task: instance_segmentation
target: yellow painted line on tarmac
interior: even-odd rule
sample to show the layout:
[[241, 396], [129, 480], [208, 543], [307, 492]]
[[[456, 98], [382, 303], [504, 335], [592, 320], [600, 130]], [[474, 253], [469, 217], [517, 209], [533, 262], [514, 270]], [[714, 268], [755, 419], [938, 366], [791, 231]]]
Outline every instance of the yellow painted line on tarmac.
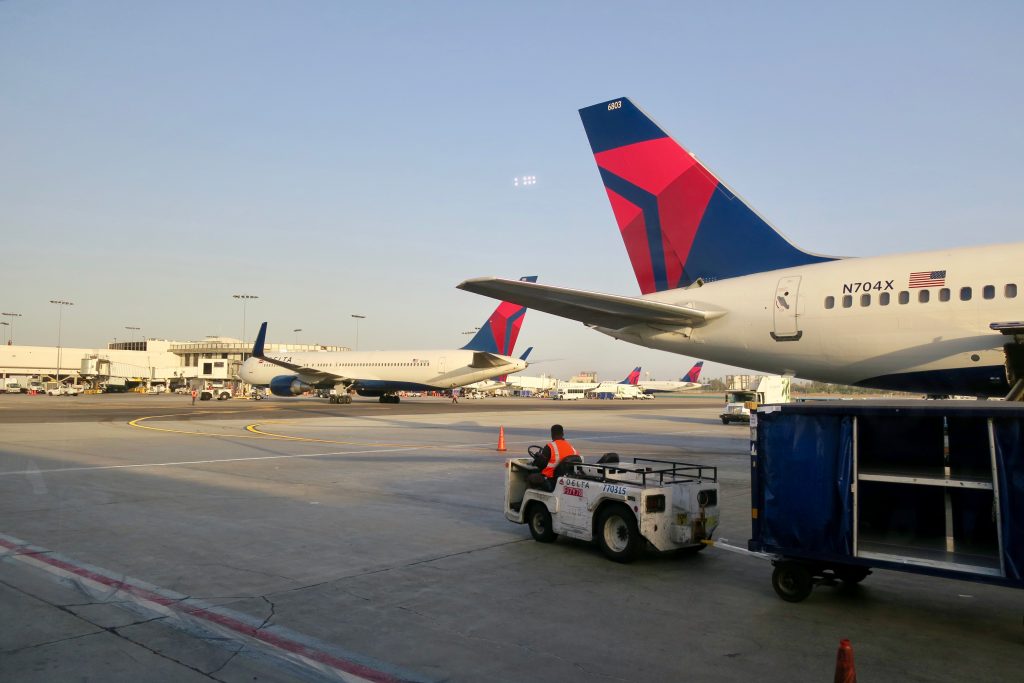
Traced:
[[331, 440], [308, 437], [286, 435], [263, 431], [258, 428], [265, 423], [253, 423], [246, 426], [247, 434], [220, 432], [193, 431], [140, 424], [147, 420], [162, 418], [170, 418], [188, 415], [235, 412], [245, 411], [220, 411], [190, 411], [186, 413], [179, 413], [139, 417], [128, 422], [128, 426], [154, 431], [193, 436], [206, 436], [228, 438], [257, 439], [268, 439], [315, 443], [372, 447], [423, 449], [438, 449], [443, 447], [426, 444], [389, 443]]
[[288, 439], [293, 437], [276, 437], [275, 435], [237, 434], [223, 432], [219, 433], [196, 431], [190, 431], [165, 427], [159, 427], [141, 424], [143, 421], [160, 418], [168, 418], [189, 415], [219, 413], [217, 414], [240, 412], [245, 411], [189, 411], [191, 412], [139, 417], [128, 422], [129, 426], [137, 428], [161, 432], [195, 436], [211, 436], [231, 438], [262, 439], [273, 438]]
[[[368, 446], [377, 447], [411, 447], [419, 449], [436, 449], [443, 448], [440, 446], [424, 444], [391, 443], [356, 441], [347, 441], [320, 439], [309, 437], [293, 436], [264, 431], [258, 428], [267, 423], [253, 423], [246, 426], [247, 431], [254, 434], [279, 439], [330, 444]], [[278, 420], [277, 424], [289, 424]]]

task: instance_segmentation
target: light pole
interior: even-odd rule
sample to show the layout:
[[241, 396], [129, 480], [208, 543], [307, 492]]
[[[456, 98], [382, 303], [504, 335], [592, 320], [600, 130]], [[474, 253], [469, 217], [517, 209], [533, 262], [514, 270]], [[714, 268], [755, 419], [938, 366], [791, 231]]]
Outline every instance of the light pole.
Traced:
[[[5, 329], [4, 334], [4, 344], [6, 345], [8, 344], [7, 339], [7, 334], [8, 330]], [[0, 322], [0, 325], [4, 326], [5, 328], [10, 326], [10, 323], [3, 321], [4, 322]]]
[[8, 343], [12, 345], [14, 337], [14, 317], [21, 317], [21, 313], [7, 312], [3, 312], [2, 315], [6, 316], [11, 318], [10, 326], [11, 326], [9, 339]]
[[246, 308], [248, 300], [256, 299], [260, 298], [256, 295], [242, 294], [234, 294], [233, 298], [241, 300], [243, 305], [243, 314], [242, 337], [242, 345], [244, 350], [246, 341], [245, 340], [246, 318]]
[[135, 326], [125, 326], [125, 329], [130, 331], [130, 338], [131, 340], [130, 344], [134, 346], [134, 332], [139, 330], [142, 328]]
[[297, 346], [297, 335], [298, 333], [304, 331], [300, 328], [297, 328], [293, 330], [294, 336], [294, 345]]
[[366, 319], [366, 315], [352, 314], [350, 316], [356, 320], [356, 341], [354, 350], [358, 350], [359, 342], [359, 323], [361, 319]]
[[50, 300], [51, 305], [52, 304], [58, 305], [58, 328], [57, 351], [56, 381], [60, 383], [61, 351], [61, 338], [62, 316], [63, 308], [66, 306], [73, 306], [75, 303], [64, 300]]

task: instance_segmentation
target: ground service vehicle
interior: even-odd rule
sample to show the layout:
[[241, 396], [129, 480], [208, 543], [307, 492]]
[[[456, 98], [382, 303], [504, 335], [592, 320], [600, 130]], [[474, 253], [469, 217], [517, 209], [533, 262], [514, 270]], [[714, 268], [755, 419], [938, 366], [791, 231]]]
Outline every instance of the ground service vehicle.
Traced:
[[750, 422], [751, 410], [756, 410], [759, 405], [768, 404], [789, 403], [791, 399], [791, 378], [782, 376], [762, 376], [750, 390], [731, 390], [726, 393], [726, 403], [724, 411], [720, 415], [723, 425], [732, 422]]
[[219, 400], [225, 400], [230, 399], [232, 395], [230, 389], [222, 385], [208, 385], [202, 389], [199, 396], [200, 400], [210, 400], [214, 399]]
[[3, 391], [6, 393], [23, 393], [27, 391], [27, 381], [14, 378], [7, 378], [3, 383]]
[[796, 603], [809, 596], [815, 584], [858, 583], [878, 568], [1024, 588], [1024, 535], [1017, 527], [1024, 523], [1024, 408], [1017, 402], [922, 401], [841, 401], [824, 403], [767, 406], [758, 410], [751, 425], [752, 536], [747, 550], [767, 555], [774, 562], [773, 587], [782, 599]]
[[46, 394], [52, 396], [59, 396], [63, 395], [76, 396], [80, 393], [80, 389], [76, 386], [72, 385], [67, 385], [59, 382], [51, 381], [44, 384]]
[[526, 476], [535, 471], [532, 458], [512, 458], [506, 462], [505, 516], [510, 521], [528, 525], [533, 538], [540, 542], [552, 542], [560, 535], [598, 543], [606, 557], [618, 562], [631, 562], [649, 542], [656, 550], [703, 549], [703, 540], [711, 538], [719, 520], [717, 468], [636, 457], [631, 463], [560, 463], [553, 490], [530, 488]]

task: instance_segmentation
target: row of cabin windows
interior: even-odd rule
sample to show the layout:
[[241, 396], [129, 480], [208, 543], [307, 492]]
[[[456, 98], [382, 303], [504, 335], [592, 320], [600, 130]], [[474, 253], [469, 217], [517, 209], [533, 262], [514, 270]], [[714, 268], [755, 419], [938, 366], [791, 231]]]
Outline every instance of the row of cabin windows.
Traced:
[[[1006, 298], [1015, 298], [1017, 294], [1017, 284], [1005, 284], [1002, 295]], [[985, 285], [982, 290], [982, 297], [987, 300], [994, 299], [996, 295], [996, 289], [994, 285]], [[928, 303], [931, 298], [931, 289], [919, 289], [917, 293], [917, 299], [919, 303]], [[964, 301], [971, 301], [973, 294], [971, 287], [962, 287], [959, 291], [959, 300]], [[937, 300], [941, 302], [948, 302], [951, 298], [951, 289], [942, 287], [938, 292]], [[898, 304], [909, 304], [911, 297], [911, 291], [900, 291], [897, 295]], [[891, 303], [891, 297], [889, 292], [880, 292], [878, 296], [878, 304], [885, 307]], [[871, 305], [872, 297], [870, 293], [859, 294], [859, 304], [862, 308]], [[843, 308], [851, 308], [853, 304], [853, 294], [842, 295], [841, 304]], [[835, 296], [826, 296], [825, 301], [825, 309], [835, 308]]]
[[418, 361], [416, 362], [373, 363], [317, 363], [311, 364], [311, 367], [398, 367], [425, 366], [429, 365], [429, 361]]

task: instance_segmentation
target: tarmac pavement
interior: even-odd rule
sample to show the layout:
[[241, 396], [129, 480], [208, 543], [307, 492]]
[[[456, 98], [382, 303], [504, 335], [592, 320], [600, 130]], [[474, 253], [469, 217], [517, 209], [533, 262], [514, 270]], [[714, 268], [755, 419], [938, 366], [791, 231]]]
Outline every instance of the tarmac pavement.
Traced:
[[[594, 545], [562, 539], [553, 544], [535, 544], [525, 526], [508, 523], [501, 513], [505, 458], [545, 441], [550, 423], [565, 424], [567, 436], [587, 458], [607, 451], [714, 465], [720, 469], [722, 519], [717, 536], [743, 546], [750, 533], [748, 429], [718, 422], [718, 397], [570, 403], [525, 399], [411, 400], [395, 406], [360, 400], [348, 407], [312, 401], [230, 401], [194, 409], [182, 397], [10, 397], [0, 400], [0, 614], [0, 680], [308, 680], [541, 681], [588, 680], [814, 681], [830, 679], [840, 638], [850, 638], [861, 680], [1016, 681], [1024, 664], [1024, 593], [1013, 589], [878, 570], [856, 589], [820, 587], [802, 604], [785, 603], [773, 594], [769, 562], [714, 549], [690, 556], [648, 554], [629, 566], [606, 561]], [[508, 454], [495, 452], [499, 425], [504, 427]]]

